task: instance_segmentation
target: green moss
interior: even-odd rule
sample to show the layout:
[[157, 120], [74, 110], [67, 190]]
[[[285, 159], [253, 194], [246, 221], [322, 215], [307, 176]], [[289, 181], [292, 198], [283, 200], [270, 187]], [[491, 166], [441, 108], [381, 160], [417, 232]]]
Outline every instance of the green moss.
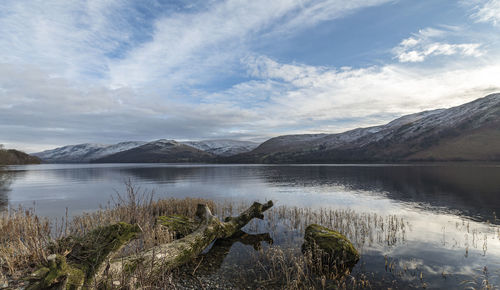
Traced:
[[57, 256], [49, 261], [49, 271], [43, 279], [41, 283], [42, 287], [49, 287], [56, 284], [63, 282], [66, 278], [68, 274], [66, 269], [68, 268], [65, 257], [60, 255], [55, 255]]
[[116, 251], [140, 232], [140, 228], [136, 225], [132, 225], [121, 222], [116, 224], [97, 228], [82, 237], [69, 237], [59, 240], [52, 248], [58, 252], [70, 252], [66, 257], [59, 254], [50, 257], [48, 267], [42, 267], [30, 276], [30, 280], [38, 280], [27, 289], [42, 289], [59, 288], [65, 284], [67, 289], [78, 289], [93, 278], [95, 272], [110, 254]]
[[344, 270], [348, 268], [352, 268], [359, 260], [360, 257], [358, 252], [351, 242], [343, 235], [338, 232], [316, 224], [311, 224], [306, 229], [304, 239], [304, 243], [302, 247], [303, 251], [312, 251], [313, 255], [313, 259], [322, 259], [322, 264], [329, 266], [338, 270]]
[[199, 224], [192, 219], [182, 215], [171, 215], [167, 216], [159, 216], [157, 219], [157, 224], [168, 229], [170, 231], [175, 233], [177, 239], [181, 238], [190, 234], [195, 231]]
[[30, 285], [27, 289], [31, 290], [38, 289], [51, 289], [60, 288], [65, 285], [68, 275], [68, 266], [66, 262], [66, 258], [61, 255], [52, 255], [48, 257], [49, 263], [48, 267], [43, 267], [38, 270], [32, 274], [30, 278], [31, 280], [35, 279], [36, 282]]
[[40, 267], [40, 268], [31, 274], [26, 280], [39, 280], [46, 276], [47, 274], [50, 270], [48, 267]]
[[75, 238], [75, 244], [71, 252], [68, 257], [76, 263], [80, 265], [80, 267], [86, 274], [86, 279], [92, 278], [96, 271], [110, 253], [116, 251], [123, 245], [136, 236], [140, 231], [139, 226], [120, 222], [120, 223], [98, 228], [81, 238]]
[[84, 284], [85, 276], [85, 272], [81, 269], [77, 267], [72, 265], [67, 265], [69, 266], [67, 271], [68, 275], [68, 278], [66, 288], [71, 290], [74, 289], [78, 289]]

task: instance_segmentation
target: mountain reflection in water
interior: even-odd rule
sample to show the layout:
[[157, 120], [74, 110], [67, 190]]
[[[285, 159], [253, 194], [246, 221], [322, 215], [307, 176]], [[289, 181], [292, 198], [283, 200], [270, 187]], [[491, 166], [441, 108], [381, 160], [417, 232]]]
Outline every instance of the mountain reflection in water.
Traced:
[[124, 181], [131, 179], [133, 183], [145, 190], [154, 189], [159, 197], [163, 196], [184, 197], [203, 197], [221, 200], [235, 200], [274, 199], [284, 204], [293, 205], [324, 206], [338, 206], [348, 201], [347, 206], [355, 206], [369, 199], [379, 200], [383, 199], [401, 204], [407, 208], [413, 208], [429, 211], [439, 211], [462, 215], [475, 220], [496, 222], [495, 217], [500, 210], [500, 165], [473, 165], [467, 164], [375, 166], [343, 165], [339, 166], [309, 165], [288, 166], [284, 165], [272, 166], [243, 166], [139, 164], [107, 165], [60, 165], [20, 166], [10, 167], [8, 171], [0, 174], [0, 202], [5, 209], [5, 203], [10, 199], [12, 204], [21, 204], [30, 206], [36, 201], [39, 213], [50, 215], [58, 215], [52, 210], [67, 207], [75, 214], [87, 210], [97, 209], [99, 205], [106, 204], [114, 193], [123, 189]]

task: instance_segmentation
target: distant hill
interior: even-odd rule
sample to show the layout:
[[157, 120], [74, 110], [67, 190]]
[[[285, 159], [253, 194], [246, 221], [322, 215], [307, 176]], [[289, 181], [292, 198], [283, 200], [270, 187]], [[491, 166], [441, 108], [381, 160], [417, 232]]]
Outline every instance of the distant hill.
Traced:
[[493, 94], [463, 105], [447, 109], [441, 109], [422, 112], [401, 117], [385, 125], [356, 129], [342, 133], [335, 134], [291, 135], [281, 136], [268, 140], [252, 151], [227, 158], [223, 162], [240, 163], [305, 163], [390, 162], [441, 161], [500, 161], [500, 94]]
[[147, 142], [137, 141], [130, 141], [111, 145], [107, 144], [99, 144], [89, 143], [74, 145], [70, 145], [40, 152], [32, 154], [40, 158], [45, 162], [50, 163], [86, 163], [105, 156], [140, 146], [145, 144]]
[[[65, 146], [32, 154], [49, 163], [85, 163], [94, 162], [97, 160], [107, 160], [108, 156], [142, 146], [148, 143], [143, 141], [130, 141], [114, 144], [99, 144], [89, 143]], [[190, 141], [182, 142], [172, 141], [177, 143], [186, 145], [213, 155], [213, 157], [218, 156], [226, 157], [250, 151], [260, 145], [254, 142], [233, 140], [204, 140], [202, 141]], [[202, 160], [207, 160], [204, 156]]]
[[214, 159], [215, 155], [195, 148], [172, 140], [161, 139], [156, 141], [150, 142], [138, 147], [106, 156], [95, 160], [92, 162], [101, 163], [170, 163], [193, 162], [208, 162]]
[[0, 148], [0, 165], [12, 165], [35, 164], [39, 164], [42, 162], [41, 161], [38, 157], [32, 156], [24, 152], [13, 149], [6, 149]]
[[260, 144], [253, 142], [248, 141], [228, 140], [205, 140], [201, 141], [193, 141], [181, 142], [184, 144], [215, 155], [224, 157], [231, 156], [242, 153], [248, 152], [256, 148]]

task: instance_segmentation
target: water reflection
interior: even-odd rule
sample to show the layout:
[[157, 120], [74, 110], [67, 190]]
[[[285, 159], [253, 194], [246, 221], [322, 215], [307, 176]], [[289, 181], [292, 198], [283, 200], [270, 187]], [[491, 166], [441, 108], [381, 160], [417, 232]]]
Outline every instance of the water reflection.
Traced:
[[[402, 166], [244, 166], [190, 165], [141, 164], [110, 165], [46, 165], [35, 167], [11, 167], [9, 172], [26, 172], [25, 176], [16, 177], [16, 185], [10, 195], [10, 203], [21, 203], [31, 205], [33, 201], [37, 201], [39, 212], [52, 215], [51, 210], [69, 207], [72, 214], [77, 214], [84, 210], [91, 210], [108, 202], [116, 190], [123, 190], [124, 181], [131, 179], [133, 183], [145, 189], [155, 189], [159, 196], [189, 197], [204, 197], [212, 199], [253, 200], [274, 199], [288, 205], [323, 206], [327, 205], [364, 208], [376, 207], [381, 210], [394, 210], [394, 202], [404, 207], [433, 212], [442, 212], [456, 214], [480, 221], [499, 222], [494, 218], [500, 210], [500, 166], [468, 165]], [[3, 189], [1, 193], [3, 208], [8, 200], [8, 190]], [[4, 181], [6, 188], [10, 188], [10, 182]], [[4, 178], [10, 179], [3, 173]]]
[[151, 182], [180, 183], [193, 182], [225, 185], [229, 183], [240, 183], [245, 180], [259, 181], [265, 184], [273, 186], [296, 188], [321, 188], [337, 186], [353, 191], [359, 191], [382, 195], [392, 200], [410, 203], [412, 207], [417, 207], [425, 210], [457, 213], [478, 220], [495, 222], [496, 213], [500, 212], [500, 166], [464, 165], [435, 165], [433, 166], [284, 166], [218, 167], [184, 167], [128, 168], [123, 170], [141, 180]]
[[202, 254], [188, 266], [197, 266], [199, 270], [205, 274], [210, 274], [215, 273], [221, 269], [223, 264], [231, 250], [234, 244], [239, 243], [246, 246], [251, 246], [256, 252], [262, 249], [264, 243], [273, 244], [273, 240], [269, 233], [257, 234], [250, 234], [243, 231], [239, 231], [229, 238], [220, 239], [216, 240], [212, 246], [207, 252]]
[[265, 176], [268, 183], [302, 187], [317, 186], [323, 187], [335, 185], [342, 186], [351, 190], [378, 193], [395, 201], [411, 202], [412, 206], [427, 210], [457, 213], [475, 219], [483, 221], [495, 221], [495, 216], [500, 210], [500, 166], [470, 166], [465, 165], [449, 166], [441, 166], [294, 166], [274, 168], [268, 168]]
[[4, 169], [0, 167], [0, 212], [6, 210], [9, 200], [8, 195], [11, 190], [11, 186], [13, 181], [13, 175], [16, 173], [12, 172], [3, 170]]

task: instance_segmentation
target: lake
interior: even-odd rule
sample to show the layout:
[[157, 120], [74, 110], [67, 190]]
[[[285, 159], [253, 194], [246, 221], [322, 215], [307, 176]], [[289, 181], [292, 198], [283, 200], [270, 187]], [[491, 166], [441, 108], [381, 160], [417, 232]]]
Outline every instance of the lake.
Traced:
[[[10, 207], [35, 207], [37, 214], [54, 218], [65, 216], [66, 207], [70, 215], [77, 215], [83, 212], [95, 210], [109, 202], [116, 191], [124, 193], [124, 183], [129, 180], [136, 186], [146, 191], [154, 190], [156, 198], [169, 197], [199, 197], [234, 203], [273, 200], [277, 206], [304, 207], [313, 209], [350, 210], [356, 213], [375, 214], [382, 217], [394, 215], [403, 220], [407, 226], [402, 237], [392, 244], [386, 240], [363, 247], [363, 257], [352, 273], [371, 272], [374, 279], [387, 281], [396, 280], [407, 286], [422, 286], [436, 288], [479, 286], [485, 279], [496, 286], [500, 285], [500, 221], [496, 218], [500, 210], [500, 164], [452, 164], [408, 165], [207, 165], [185, 164], [60, 164], [9, 166], [0, 169], [0, 211], [6, 211]], [[234, 245], [224, 263], [226, 269], [237, 267], [242, 253], [249, 251], [248, 246]], [[279, 236], [274, 238], [279, 245]]]

